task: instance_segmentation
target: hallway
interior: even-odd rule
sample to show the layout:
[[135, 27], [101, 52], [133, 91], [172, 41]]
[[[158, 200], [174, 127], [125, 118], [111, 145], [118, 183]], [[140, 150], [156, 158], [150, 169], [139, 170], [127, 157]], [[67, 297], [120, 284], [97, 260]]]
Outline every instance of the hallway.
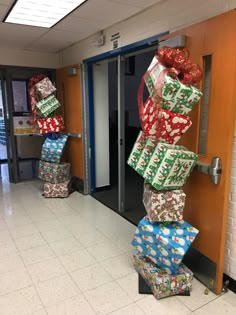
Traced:
[[229, 292], [220, 298], [211, 293], [204, 295], [205, 287], [195, 280], [191, 297], [173, 297], [157, 301], [152, 296], [138, 295], [138, 278], [132, 263], [132, 250], [130, 243], [135, 227], [120, 216], [103, 205], [90, 196], [84, 196], [75, 192], [67, 199], [44, 199], [41, 195], [41, 181], [26, 182], [15, 185], [4, 182], [0, 186], [0, 315], [87, 315], [100, 314], [126, 315], [189, 314], [206, 315], [211, 313], [215, 315], [236, 314], [235, 293]]

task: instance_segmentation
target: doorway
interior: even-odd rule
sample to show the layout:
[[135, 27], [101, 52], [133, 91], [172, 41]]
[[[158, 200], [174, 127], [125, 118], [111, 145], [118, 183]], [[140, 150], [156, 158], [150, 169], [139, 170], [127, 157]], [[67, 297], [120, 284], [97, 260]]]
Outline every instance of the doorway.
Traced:
[[[119, 213], [133, 224], [137, 224], [146, 212], [142, 202], [143, 186], [143, 178], [126, 164], [134, 143], [141, 128], [139, 117], [137, 101], [137, 91], [142, 77], [152, 60], [156, 47], [142, 51], [138, 51], [128, 55], [121, 56], [121, 67], [118, 69], [119, 62], [117, 57], [111, 60], [108, 59], [93, 65], [93, 89], [94, 111], [95, 139], [95, 174], [96, 179], [95, 190], [91, 195], [95, 198], [113, 210]], [[120, 212], [119, 199], [119, 185], [121, 186], [124, 209]], [[148, 93], [144, 90], [144, 99], [147, 98]], [[124, 177], [120, 179], [119, 172], [123, 172]], [[121, 77], [119, 77], [119, 69]]]

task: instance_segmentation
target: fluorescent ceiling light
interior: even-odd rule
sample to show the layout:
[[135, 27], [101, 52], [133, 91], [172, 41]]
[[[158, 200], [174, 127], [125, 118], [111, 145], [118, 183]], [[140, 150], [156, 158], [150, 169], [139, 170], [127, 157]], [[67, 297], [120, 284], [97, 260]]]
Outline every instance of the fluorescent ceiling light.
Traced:
[[20, 24], [34, 26], [49, 28], [53, 26], [74, 10], [77, 8], [87, 0], [16, 0], [4, 20], [4, 22], [9, 23]]

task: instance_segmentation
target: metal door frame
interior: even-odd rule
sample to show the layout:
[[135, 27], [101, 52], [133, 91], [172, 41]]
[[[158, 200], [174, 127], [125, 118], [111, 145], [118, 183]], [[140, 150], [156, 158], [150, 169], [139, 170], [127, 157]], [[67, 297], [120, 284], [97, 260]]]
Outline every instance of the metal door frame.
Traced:
[[119, 168], [118, 174], [119, 184], [118, 182], [119, 191], [118, 195], [119, 213], [125, 212], [125, 147], [124, 143], [125, 139], [124, 128], [125, 124], [124, 103], [124, 65], [122, 65], [122, 59], [124, 55], [137, 52], [157, 45], [159, 38], [169, 33], [170, 32], [165, 32], [149, 38], [148, 38], [112, 51], [111, 51], [83, 60], [83, 78], [82, 76], [83, 84], [83, 125], [88, 127], [84, 131], [83, 138], [87, 140], [84, 144], [84, 150], [87, 154], [84, 154], [84, 174], [88, 174], [88, 177], [85, 176], [85, 191], [90, 194], [96, 190], [95, 183], [95, 154], [94, 131], [94, 114], [93, 91], [93, 75], [92, 68], [93, 64], [99, 61], [106, 60], [116, 57], [118, 58], [118, 140], [118, 153], [119, 159], [118, 170]]

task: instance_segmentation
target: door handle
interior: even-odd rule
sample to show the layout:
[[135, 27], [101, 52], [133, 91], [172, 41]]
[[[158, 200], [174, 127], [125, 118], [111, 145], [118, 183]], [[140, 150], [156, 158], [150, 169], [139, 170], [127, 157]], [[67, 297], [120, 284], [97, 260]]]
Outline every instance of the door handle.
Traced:
[[217, 157], [213, 157], [210, 165], [199, 162], [197, 162], [197, 164], [195, 167], [196, 170], [202, 173], [207, 174], [210, 176], [212, 183], [216, 185], [220, 183], [221, 176], [222, 172], [222, 165], [221, 158]]

